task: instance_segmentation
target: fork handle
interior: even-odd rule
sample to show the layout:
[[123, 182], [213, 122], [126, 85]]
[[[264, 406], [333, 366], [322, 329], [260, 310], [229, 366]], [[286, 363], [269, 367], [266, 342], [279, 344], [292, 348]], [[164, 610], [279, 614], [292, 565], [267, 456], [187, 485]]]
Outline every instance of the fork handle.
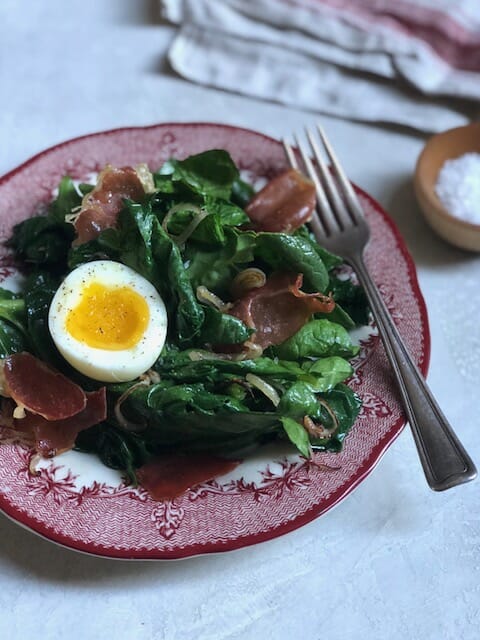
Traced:
[[348, 261], [354, 269], [360, 282], [364, 288], [384, 346], [398, 383], [404, 407], [414, 438], [428, 484], [434, 491], [441, 491], [473, 480], [477, 474], [475, 466], [440, 409], [424, 379], [408, 352], [376, 285], [373, 281], [366, 267], [362, 255], [349, 257]]

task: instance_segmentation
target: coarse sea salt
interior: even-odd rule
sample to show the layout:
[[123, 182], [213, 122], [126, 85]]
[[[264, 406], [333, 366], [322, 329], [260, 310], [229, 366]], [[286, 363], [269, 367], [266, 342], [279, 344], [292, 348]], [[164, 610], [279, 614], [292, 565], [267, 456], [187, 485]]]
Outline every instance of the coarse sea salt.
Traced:
[[445, 162], [440, 171], [436, 182], [435, 191], [440, 200], [449, 213], [456, 217], [474, 224], [480, 224], [480, 153], [470, 152], [459, 157]]

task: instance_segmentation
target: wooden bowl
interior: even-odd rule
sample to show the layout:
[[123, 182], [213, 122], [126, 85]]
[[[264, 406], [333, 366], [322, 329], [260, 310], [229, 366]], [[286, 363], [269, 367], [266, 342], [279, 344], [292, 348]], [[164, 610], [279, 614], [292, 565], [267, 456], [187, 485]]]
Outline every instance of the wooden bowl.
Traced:
[[480, 251], [480, 225], [464, 221], [450, 214], [442, 204], [435, 192], [435, 186], [438, 174], [445, 161], [456, 158], [468, 152], [480, 152], [480, 122], [477, 122], [434, 135], [427, 142], [417, 161], [414, 177], [414, 186], [418, 202], [429, 225], [446, 241], [460, 248], [472, 251]]

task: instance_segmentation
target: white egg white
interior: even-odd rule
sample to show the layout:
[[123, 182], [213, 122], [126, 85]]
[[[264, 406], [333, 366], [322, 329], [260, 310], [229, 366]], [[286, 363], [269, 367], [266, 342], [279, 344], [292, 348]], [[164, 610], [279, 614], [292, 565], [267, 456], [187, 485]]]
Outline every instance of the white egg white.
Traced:
[[[107, 260], [101, 260], [84, 264], [78, 267], [67, 276], [55, 294], [49, 310], [48, 325], [55, 345], [66, 360], [81, 373], [95, 380], [106, 382], [121, 382], [133, 380], [148, 370], [158, 358], [165, 342], [167, 327], [167, 313], [162, 299], [152, 284], [130, 268], [120, 263]], [[94, 282], [109, 287], [128, 287], [144, 298], [149, 310], [149, 320], [147, 328], [139, 341], [134, 346], [121, 350], [113, 350], [94, 348], [74, 338], [66, 329], [66, 323], [69, 312], [79, 304], [84, 289]]]

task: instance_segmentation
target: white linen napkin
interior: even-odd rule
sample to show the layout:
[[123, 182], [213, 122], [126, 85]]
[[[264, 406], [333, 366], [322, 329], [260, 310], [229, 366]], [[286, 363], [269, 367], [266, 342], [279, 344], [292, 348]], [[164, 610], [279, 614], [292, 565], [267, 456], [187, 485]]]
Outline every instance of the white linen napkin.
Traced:
[[346, 0], [161, 0], [162, 16], [180, 27], [168, 53], [173, 70], [186, 78], [199, 83], [275, 101], [314, 111], [357, 120], [394, 123], [429, 132], [442, 130], [462, 124], [480, 110], [480, 0]]

